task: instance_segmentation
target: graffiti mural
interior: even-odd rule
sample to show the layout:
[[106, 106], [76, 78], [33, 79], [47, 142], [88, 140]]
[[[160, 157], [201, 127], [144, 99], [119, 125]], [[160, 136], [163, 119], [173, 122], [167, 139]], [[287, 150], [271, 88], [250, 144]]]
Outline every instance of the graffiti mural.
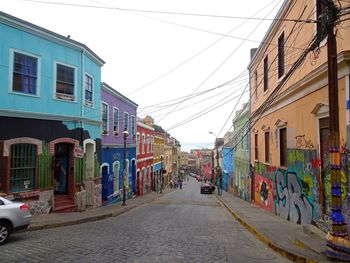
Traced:
[[305, 224], [309, 223], [313, 220], [320, 218], [322, 207], [320, 203], [319, 193], [320, 161], [317, 157], [317, 151], [308, 149], [287, 149], [288, 159], [286, 168], [280, 168], [260, 163], [255, 163], [254, 186], [255, 200], [257, 204], [270, 211], [274, 211], [279, 216], [298, 224]]
[[274, 211], [274, 205], [273, 207], [274, 202], [273, 191], [273, 183], [270, 179], [255, 173], [254, 176], [254, 183], [255, 199], [255, 203], [256, 203], [265, 209], [266, 209], [272, 212]]
[[[296, 172], [286, 172], [280, 169], [276, 173], [275, 181], [276, 191], [275, 210], [277, 215], [294, 223], [303, 224], [310, 224], [313, 217], [313, 206], [309, 200], [304, 192], [306, 183], [303, 181], [299, 181]], [[310, 189], [309, 184], [306, 189]]]

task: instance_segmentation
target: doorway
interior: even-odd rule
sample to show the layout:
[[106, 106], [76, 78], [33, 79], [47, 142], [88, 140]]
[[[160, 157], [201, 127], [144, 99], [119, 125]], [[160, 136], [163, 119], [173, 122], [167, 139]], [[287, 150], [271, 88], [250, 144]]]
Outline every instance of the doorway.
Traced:
[[72, 145], [65, 143], [60, 143], [55, 145], [54, 167], [54, 188], [55, 194], [68, 194], [69, 190], [68, 186], [69, 182], [69, 174], [70, 160]]

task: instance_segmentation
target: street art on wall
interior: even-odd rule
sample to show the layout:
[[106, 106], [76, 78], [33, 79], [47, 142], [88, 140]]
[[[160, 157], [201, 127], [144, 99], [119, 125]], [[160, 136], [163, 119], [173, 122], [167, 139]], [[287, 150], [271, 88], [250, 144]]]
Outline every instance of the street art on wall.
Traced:
[[[308, 224], [314, 219], [319, 219], [321, 212], [321, 206], [319, 203], [319, 188], [320, 162], [317, 158], [317, 151], [308, 149], [287, 149], [288, 157], [287, 167], [279, 168], [259, 163], [256, 163], [254, 176], [255, 194], [255, 201], [261, 206], [269, 211], [273, 211], [278, 215], [292, 222], [300, 224]], [[305, 146], [305, 142], [301, 142]], [[304, 136], [300, 139], [303, 140]]]
[[277, 215], [294, 223], [302, 224], [306, 224], [311, 223], [313, 212], [313, 206], [302, 189], [306, 189], [310, 195], [309, 186], [305, 188], [303, 182], [304, 181], [300, 182], [295, 172], [291, 172], [278, 169], [275, 178], [276, 194], [275, 207]]
[[273, 190], [273, 183], [270, 179], [260, 175], [256, 173], [254, 176], [255, 202], [262, 207], [267, 210], [273, 212], [274, 210], [273, 203], [274, 205]]

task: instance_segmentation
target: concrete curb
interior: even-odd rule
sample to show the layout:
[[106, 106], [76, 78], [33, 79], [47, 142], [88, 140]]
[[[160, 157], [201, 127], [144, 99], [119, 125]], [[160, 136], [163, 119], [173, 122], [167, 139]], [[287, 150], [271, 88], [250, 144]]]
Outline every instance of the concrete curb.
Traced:
[[248, 230], [253, 234], [261, 241], [266, 245], [284, 257], [293, 261], [296, 262], [317, 263], [318, 261], [301, 256], [287, 250], [279, 246], [274, 242], [268, 238], [247, 222], [242, 218], [227, 205], [225, 201], [220, 197], [216, 195], [215, 196], [224, 207], [226, 207], [233, 217], [239, 222]]
[[63, 222], [55, 223], [51, 223], [35, 226], [30, 227], [25, 230], [22, 231], [34, 231], [48, 229], [56, 228], [66, 226], [75, 225], [84, 223], [97, 221], [105, 219], [111, 217], [115, 217], [124, 213], [130, 211], [143, 205], [151, 202], [155, 200], [172, 192], [173, 191], [168, 191], [170, 192], [163, 193], [162, 195], [158, 195], [154, 197], [147, 200], [145, 200], [137, 204], [129, 205], [118, 210], [113, 212], [109, 212], [105, 214], [94, 216], [78, 219], [71, 220]]

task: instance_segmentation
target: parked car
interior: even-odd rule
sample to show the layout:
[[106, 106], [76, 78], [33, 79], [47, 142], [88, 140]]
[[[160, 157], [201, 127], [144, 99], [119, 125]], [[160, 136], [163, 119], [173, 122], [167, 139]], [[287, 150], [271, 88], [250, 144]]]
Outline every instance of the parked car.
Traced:
[[212, 183], [208, 182], [207, 182], [203, 184], [202, 183], [200, 190], [201, 194], [209, 193], [212, 194], [215, 189], [215, 187]]
[[10, 234], [16, 231], [27, 228], [31, 221], [32, 216], [30, 212], [29, 207], [27, 204], [20, 202], [13, 202], [1, 197], [0, 198], [0, 246], [4, 244], [9, 240]]

